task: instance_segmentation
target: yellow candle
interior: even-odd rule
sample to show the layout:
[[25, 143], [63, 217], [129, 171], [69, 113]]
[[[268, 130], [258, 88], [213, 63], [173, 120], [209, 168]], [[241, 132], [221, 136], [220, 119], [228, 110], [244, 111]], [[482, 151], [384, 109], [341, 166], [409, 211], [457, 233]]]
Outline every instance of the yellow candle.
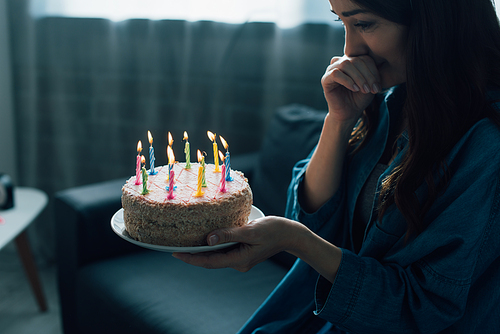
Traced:
[[[200, 165], [198, 170], [197, 189], [197, 190], [193, 196], [195, 197], [199, 197], [203, 196], [204, 192], [200, 189], [202, 189], [203, 168], [201, 164]], [[198, 158], [198, 162], [201, 162], [202, 158], [201, 152], [198, 149], [197, 154]]]
[[213, 145], [214, 159], [215, 168], [214, 172], [219, 173], [217, 172], [221, 172], [219, 168], [219, 164], [218, 149], [216, 141], [216, 135], [209, 131], [207, 131], [207, 134], [210, 140], [213, 141]]

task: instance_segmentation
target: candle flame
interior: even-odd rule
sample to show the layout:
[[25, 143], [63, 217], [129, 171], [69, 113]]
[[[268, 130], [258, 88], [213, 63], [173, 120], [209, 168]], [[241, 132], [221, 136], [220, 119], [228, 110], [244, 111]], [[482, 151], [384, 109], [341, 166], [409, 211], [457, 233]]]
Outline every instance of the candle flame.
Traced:
[[215, 138], [217, 136], [210, 131], [207, 131], [207, 135], [211, 141], [215, 141]]
[[219, 137], [225, 149], [227, 150], [228, 146], [228, 144], [224, 138], [223, 137], [219, 135]]
[[218, 150], [219, 156], [223, 162], [225, 159], [225, 157], [223, 153], [219, 150], [219, 152]]
[[150, 144], [152, 145], [153, 141], [153, 138], [150, 131], [148, 131], [148, 139]]
[[137, 146], [137, 151], [139, 154], [142, 150], [142, 143], [139, 139]]
[[173, 138], [170, 132], [168, 132], [168, 145], [171, 146], [172, 146], [173, 142]]
[[169, 162], [169, 164], [171, 164], [175, 162], [175, 158], [173, 150], [170, 145], [169, 147], [168, 145], [167, 149], [167, 153]]
[[144, 164], [145, 164], [146, 160], [143, 154], [141, 157], [141, 163]]
[[197, 151], [197, 156], [198, 162], [202, 162], [201, 161], [203, 157], [199, 149]]
[[188, 135], [186, 131], [184, 131], [184, 136], [183, 140], [188, 140]]

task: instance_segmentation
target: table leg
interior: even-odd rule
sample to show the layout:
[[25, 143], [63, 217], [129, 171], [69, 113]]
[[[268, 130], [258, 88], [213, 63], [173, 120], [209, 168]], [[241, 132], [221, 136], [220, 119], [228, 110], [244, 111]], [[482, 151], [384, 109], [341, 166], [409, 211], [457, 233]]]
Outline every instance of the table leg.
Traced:
[[30, 249], [29, 242], [26, 231], [23, 231], [15, 240], [18, 252], [21, 258], [24, 268], [29, 280], [40, 309], [43, 313], [47, 310], [47, 306], [45, 298], [39, 278], [37, 269]]

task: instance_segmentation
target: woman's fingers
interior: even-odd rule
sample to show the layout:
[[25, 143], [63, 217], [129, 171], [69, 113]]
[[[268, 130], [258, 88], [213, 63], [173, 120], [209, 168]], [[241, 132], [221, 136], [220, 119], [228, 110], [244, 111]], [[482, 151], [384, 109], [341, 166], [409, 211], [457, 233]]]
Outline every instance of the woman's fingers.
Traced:
[[276, 217], [265, 217], [253, 221], [242, 227], [234, 228], [226, 228], [217, 230], [209, 234], [207, 238], [208, 243], [212, 245], [230, 242], [240, 242], [237, 246], [216, 252], [211, 252], [192, 254], [178, 253], [174, 253], [173, 256], [187, 263], [206, 268], [223, 268], [230, 267], [240, 271], [247, 271], [254, 266], [281, 251], [287, 249], [295, 238], [297, 227], [302, 225], [284, 218]]
[[235, 268], [236, 270], [244, 272], [249, 270], [253, 266], [248, 262], [248, 258], [243, 255], [247, 252], [248, 245], [244, 244], [239, 244], [236, 248], [232, 248], [227, 252], [223, 250], [216, 252], [206, 252], [193, 254], [187, 253], [173, 253], [172, 256], [185, 262], [192, 265], [202, 267], [208, 269]]
[[360, 91], [360, 88], [352, 78], [352, 77], [347, 74], [335, 65], [330, 65], [324, 75], [322, 79], [322, 83], [324, 87], [331, 90], [336, 88], [340, 85], [355, 93]]
[[382, 87], [380, 83], [381, 80], [379, 72], [375, 62], [371, 57], [364, 55], [366, 56], [362, 56], [356, 57], [358, 61], [362, 61], [362, 65], [360, 62], [360, 67], [366, 67], [366, 69], [372, 74], [366, 79], [370, 79], [369, 80], [368, 84], [370, 88], [372, 93], [375, 94], [381, 91]]
[[343, 58], [339, 56], [334, 56], [333, 58], [332, 56], [330, 63], [331, 65], [340, 60], [341, 59]]
[[367, 94], [375, 94], [381, 91], [381, 87], [378, 80], [380, 80], [377, 68], [372, 58], [368, 56], [350, 57], [343, 56], [345, 57], [332, 57], [331, 64], [328, 68], [323, 79], [324, 83], [331, 86], [337, 83], [354, 92], [361, 92]]
[[378, 69], [374, 60], [370, 56], [364, 55], [365, 56], [354, 57], [363, 61], [364, 64], [372, 74], [375, 77], [376, 81], [380, 81], [380, 77]]
[[220, 229], [212, 232], [207, 236], [207, 242], [209, 246], [213, 246], [219, 244], [231, 242], [254, 243], [256, 241], [251, 239], [252, 235], [249, 230], [252, 229], [256, 221], [255, 220], [241, 227], [225, 228]]
[[364, 56], [359, 57], [350, 58], [350, 62], [345, 62], [342, 64], [348, 74], [352, 76], [354, 80], [359, 86], [363, 92], [367, 94], [370, 93], [374, 94], [378, 93], [378, 89], [376, 86], [377, 79], [370, 64], [373, 62], [370, 57]]

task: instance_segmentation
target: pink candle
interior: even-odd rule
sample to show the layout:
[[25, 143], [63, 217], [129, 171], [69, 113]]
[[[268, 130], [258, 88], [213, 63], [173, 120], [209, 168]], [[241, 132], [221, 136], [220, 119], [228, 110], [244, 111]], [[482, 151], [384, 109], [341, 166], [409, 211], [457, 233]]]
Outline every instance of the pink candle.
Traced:
[[[173, 169], [175, 161], [175, 157], [173, 151], [169, 145], [167, 152], [168, 150], [169, 168], [169, 186], [167, 199], [171, 200], [175, 198], [175, 196], [173, 192], [175, 187], [174, 184], [174, 171]], [[170, 137], [170, 132], [169, 135]]]
[[224, 192], [228, 191], [226, 189], [226, 167], [224, 163], [224, 156], [221, 151], [218, 151], [219, 155], [221, 158], [222, 164], [222, 168], [220, 186], [219, 191], [224, 193]]
[[138, 152], [136, 164], [136, 180], [135, 185], [139, 185], [142, 184], [140, 177], [141, 171], [141, 158], [140, 154], [142, 150], [142, 143], [143, 142], [139, 141], [137, 147], [137, 152]]
[[175, 170], [171, 169], [169, 177], [169, 191], [167, 199], [171, 200], [175, 198], [175, 196], [173, 192], [174, 190], [174, 171]]
[[226, 193], [224, 192], [228, 191], [226, 189], [226, 168], [225, 164], [222, 164], [222, 169], [220, 185], [220, 192]]

